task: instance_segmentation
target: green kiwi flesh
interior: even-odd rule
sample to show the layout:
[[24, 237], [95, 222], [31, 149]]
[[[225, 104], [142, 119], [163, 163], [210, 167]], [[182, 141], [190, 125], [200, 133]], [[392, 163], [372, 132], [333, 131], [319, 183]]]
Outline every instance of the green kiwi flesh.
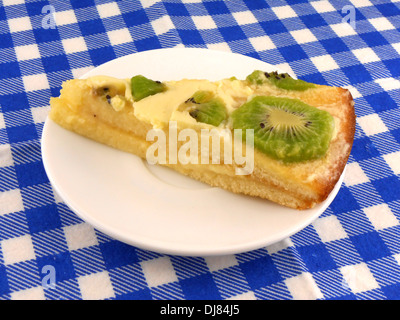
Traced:
[[134, 97], [135, 101], [139, 101], [144, 98], [164, 91], [166, 90], [165, 84], [159, 81], [155, 81], [147, 78], [141, 75], [138, 75], [131, 78], [131, 88], [132, 96]]
[[213, 93], [209, 91], [198, 91], [193, 94], [194, 95], [183, 103], [183, 108], [189, 112], [190, 116], [194, 118], [198, 122], [209, 124], [215, 126], [219, 126], [228, 116], [225, 104], [219, 97], [215, 97]]
[[258, 70], [254, 70], [251, 74], [247, 76], [246, 80], [252, 84], [261, 85], [269, 82], [275, 86], [281, 89], [288, 90], [300, 91], [304, 91], [311, 88], [315, 88], [316, 86], [315, 84], [311, 83], [298, 79], [293, 79], [289, 74], [285, 73], [271, 72], [269, 73]]
[[[295, 99], [267, 96], [256, 96], [248, 102], [244, 104], [232, 113], [233, 125], [233, 129], [254, 129], [254, 147], [272, 158], [288, 163], [301, 162], [320, 158], [324, 156], [328, 150], [333, 133], [334, 127], [334, 119], [328, 112], [306, 104], [299, 100]], [[243, 138], [245, 139], [245, 130], [243, 130]]]

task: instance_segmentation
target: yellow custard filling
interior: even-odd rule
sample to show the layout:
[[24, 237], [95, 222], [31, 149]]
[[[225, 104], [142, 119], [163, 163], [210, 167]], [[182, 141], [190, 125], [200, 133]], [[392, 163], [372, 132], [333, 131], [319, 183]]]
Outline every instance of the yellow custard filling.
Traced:
[[254, 94], [254, 89], [243, 80], [227, 79], [213, 82], [206, 80], [199, 80], [185, 79], [177, 81], [165, 81], [166, 90], [157, 94], [149, 96], [139, 101], [135, 101], [132, 95], [130, 87], [130, 79], [119, 79], [107, 76], [94, 76], [86, 80], [86, 83], [95, 90], [101, 88], [115, 88], [117, 93], [114, 97], [110, 98], [110, 104], [116, 111], [120, 111], [125, 105], [124, 100], [133, 103], [134, 111], [134, 115], [140, 120], [151, 124], [155, 128], [164, 128], [168, 126], [169, 121], [175, 121], [184, 123], [193, 127], [198, 126], [208, 128], [209, 125], [198, 122], [189, 115], [188, 112], [178, 110], [179, 106], [196, 92], [201, 90], [210, 91], [223, 100], [228, 113], [229, 114], [245, 102]]

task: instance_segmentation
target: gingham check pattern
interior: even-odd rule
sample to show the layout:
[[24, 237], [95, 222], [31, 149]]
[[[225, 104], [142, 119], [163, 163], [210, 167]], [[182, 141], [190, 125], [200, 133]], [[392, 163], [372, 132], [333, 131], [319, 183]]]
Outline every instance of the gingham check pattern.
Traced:
[[[383, 0], [325, 1], [242, 0], [220, 1], [179, 0], [105, 1], [83, 0], [65, 1], [41, 0], [37, 1], [3, 0], [0, 9], [0, 299], [304, 299], [400, 299], [400, 93], [400, 2]], [[48, 111], [49, 97], [58, 95], [63, 80], [78, 77], [92, 68], [110, 60], [139, 51], [177, 46], [198, 47], [235, 52], [254, 57], [292, 72], [299, 78], [313, 82], [349, 88], [356, 101], [357, 131], [343, 186], [335, 200], [320, 218], [300, 232], [276, 244], [251, 252], [221, 257], [185, 257], [157, 254], [126, 245], [99, 232], [73, 214], [54, 192], [43, 169], [40, 148], [41, 131]], [[56, 272], [55, 285], [47, 285], [51, 269]], [[55, 27], [51, 28], [51, 11], [55, 10]], [[355, 13], [355, 29], [350, 23], [351, 13]]]

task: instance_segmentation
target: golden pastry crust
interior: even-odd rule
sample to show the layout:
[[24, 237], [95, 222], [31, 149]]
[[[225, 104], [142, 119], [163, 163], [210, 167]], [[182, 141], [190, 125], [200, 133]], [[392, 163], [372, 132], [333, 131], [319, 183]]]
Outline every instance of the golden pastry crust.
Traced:
[[347, 163], [350, 154], [354, 139], [355, 131], [356, 115], [355, 115], [353, 98], [348, 90], [341, 88], [337, 88], [338, 96], [342, 98], [338, 108], [335, 111], [335, 116], [340, 117], [341, 125], [341, 130], [337, 134], [341, 136], [331, 144], [331, 152], [332, 156], [326, 170], [330, 172], [329, 176], [326, 175], [315, 181], [315, 186], [319, 191], [320, 195], [320, 201], [325, 200], [336, 184], [340, 177]]
[[[348, 160], [353, 142], [355, 130], [355, 121], [354, 102], [349, 91], [342, 88], [323, 86], [319, 86], [315, 89], [310, 89], [303, 92], [290, 92], [286, 90], [276, 90], [272, 92], [258, 91], [254, 88], [254, 94], [269, 94], [299, 99], [311, 105], [329, 112], [335, 118], [335, 132], [328, 151], [324, 157], [320, 159], [300, 163], [286, 164], [273, 159], [254, 149], [254, 171], [249, 175], [235, 175], [235, 164], [165, 164], [174, 170], [215, 187], [219, 187], [235, 193], [258, 197], [269, 200], [288, 207], [302, 210], [311, 208], [325, 200], [333, 189], [340, 177]], [[153, 129], [153, 125], [138, 118], [134, 113], [135, 103], [127, 101], [127, 107], [117, 111], [110, 107], [107, 101], [102, 100], [93, 92], [93, 88], [86, 80], [70, 80], [64, 84], [60, 97], [51, 99], [50, 118], [63, 127], [84, 136], [117, 149], [132, 153], [144, 159], [146, 158], [146, 151], [152, 142], [146, 141], [146, 135], [149, 130]], [[168, 136], [168, 127], [164, 131]]]

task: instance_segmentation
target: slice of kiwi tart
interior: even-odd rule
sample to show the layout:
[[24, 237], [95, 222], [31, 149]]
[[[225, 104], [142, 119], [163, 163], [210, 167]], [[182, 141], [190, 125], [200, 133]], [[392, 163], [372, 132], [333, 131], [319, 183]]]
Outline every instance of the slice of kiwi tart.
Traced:
[[219, 126], [228, 116], [225, 104], [222, 99], [214, 95], [214, 93], [210, 91], [205, 91], [201, 90], [196, 92], [187, 100], [183, 104], [180, 109], [188, 111], [190, 116], [194, 118], [198, 122], [209, 124], [215, 126]]
[[165, 84], [159, 81], [155, 81], [147, 78], [141, 75], [137, 75], [131, 78], [131, 88], [132, 96], [134, 97], [135, 101], [139, 101], [144, 98], [164, 91], [166, 90], [166, 88]]
[[[233, 129], [254, 129], [254, 146], [262, 152], [275, 159], [288, 163], [299, 162], [321, 158], [326, 154], [331, 140], [334, 128], [334, 119], [328, 112], [309, 105], [299, 100], [287, 98], [268, 96], [256, 96], [233, 112], [231, 116], [233, 120]], [[243, 136], [245, 139], [245, 130], [243, 130]]]
[[258, 70], [256, 70], [246, 77], [246, 79], [249, 83], [257, 85], [262, 85], [266, 83], [269, 83], [281, 89], [288, 90], [300, 91], [304, 91], [311, 88], [315, 88], [316, 86], [315, 84], [304, 81], [299, 79], [295, 79], [291, 77], [288, 73], [278, 73], [277, 71], [271, 72], [265, 72]]
[[[200, 164], [175, 162], [158, 163], [214, 187], [219, 187], [236, 193], [270, 200], [290, 208], [301, 209], [311, 208], [325, 200], [333, 189], [342, 174], [351, 150], [356, 125], [353, 99], [348, 89], [310, 84], [278, 72], [268, 73], [256, 70], [243, 80], [232, 78], [210, 81], [206, 79], [187, 79], [158, 82], [140, 75], [121, 79], [103, 75], [82, 79], [74, 79], [64, 82], [59, 97], [51, 98], [49, 118], [65, 129], [119, 150], [134, 154], [147, 161], [149, 151], [153, 150], [161, 158], [161, 152], [168, 152], [164, 159], [170, 159], [171, 150], [190, 152], [199, 151]], [[186, 141], [180, 141], [179, 134], [186, 129], [195, 129], [201, 142], [201, 130], [217, 125], [221, 139], [217, 139], [219, 150], [213, 150], [214, 137], [209, 136], [209, 151], [206, 155], [209, 160], [215, 155], [222, 161], [203, 163], [202, 145], [189, 149]], [[245, 143], [231, 145], [225, 130], [242, 129], [242, 137], [246, 143], [249, 136], [254, 137], [254, 156], [243, 148]], [[172, 147], [174, 135], [169, 124], [176, 120], [181, 122], [177, 128], [176, 147], [187, 147], [180, 150]], [[228, 158], [224, 151], [232, 148], [232, 159]], [[152, 133], [158, 140], [153, 142], [147, 138]], [[246, 158], [241, 155], [237, 151], [244, 151]], [[47, 130], [53, 130], [50, 122]], [[251, 129], [247, 136], [245, 129]], [[189, 141], [199, 142], [198, 138]]]

